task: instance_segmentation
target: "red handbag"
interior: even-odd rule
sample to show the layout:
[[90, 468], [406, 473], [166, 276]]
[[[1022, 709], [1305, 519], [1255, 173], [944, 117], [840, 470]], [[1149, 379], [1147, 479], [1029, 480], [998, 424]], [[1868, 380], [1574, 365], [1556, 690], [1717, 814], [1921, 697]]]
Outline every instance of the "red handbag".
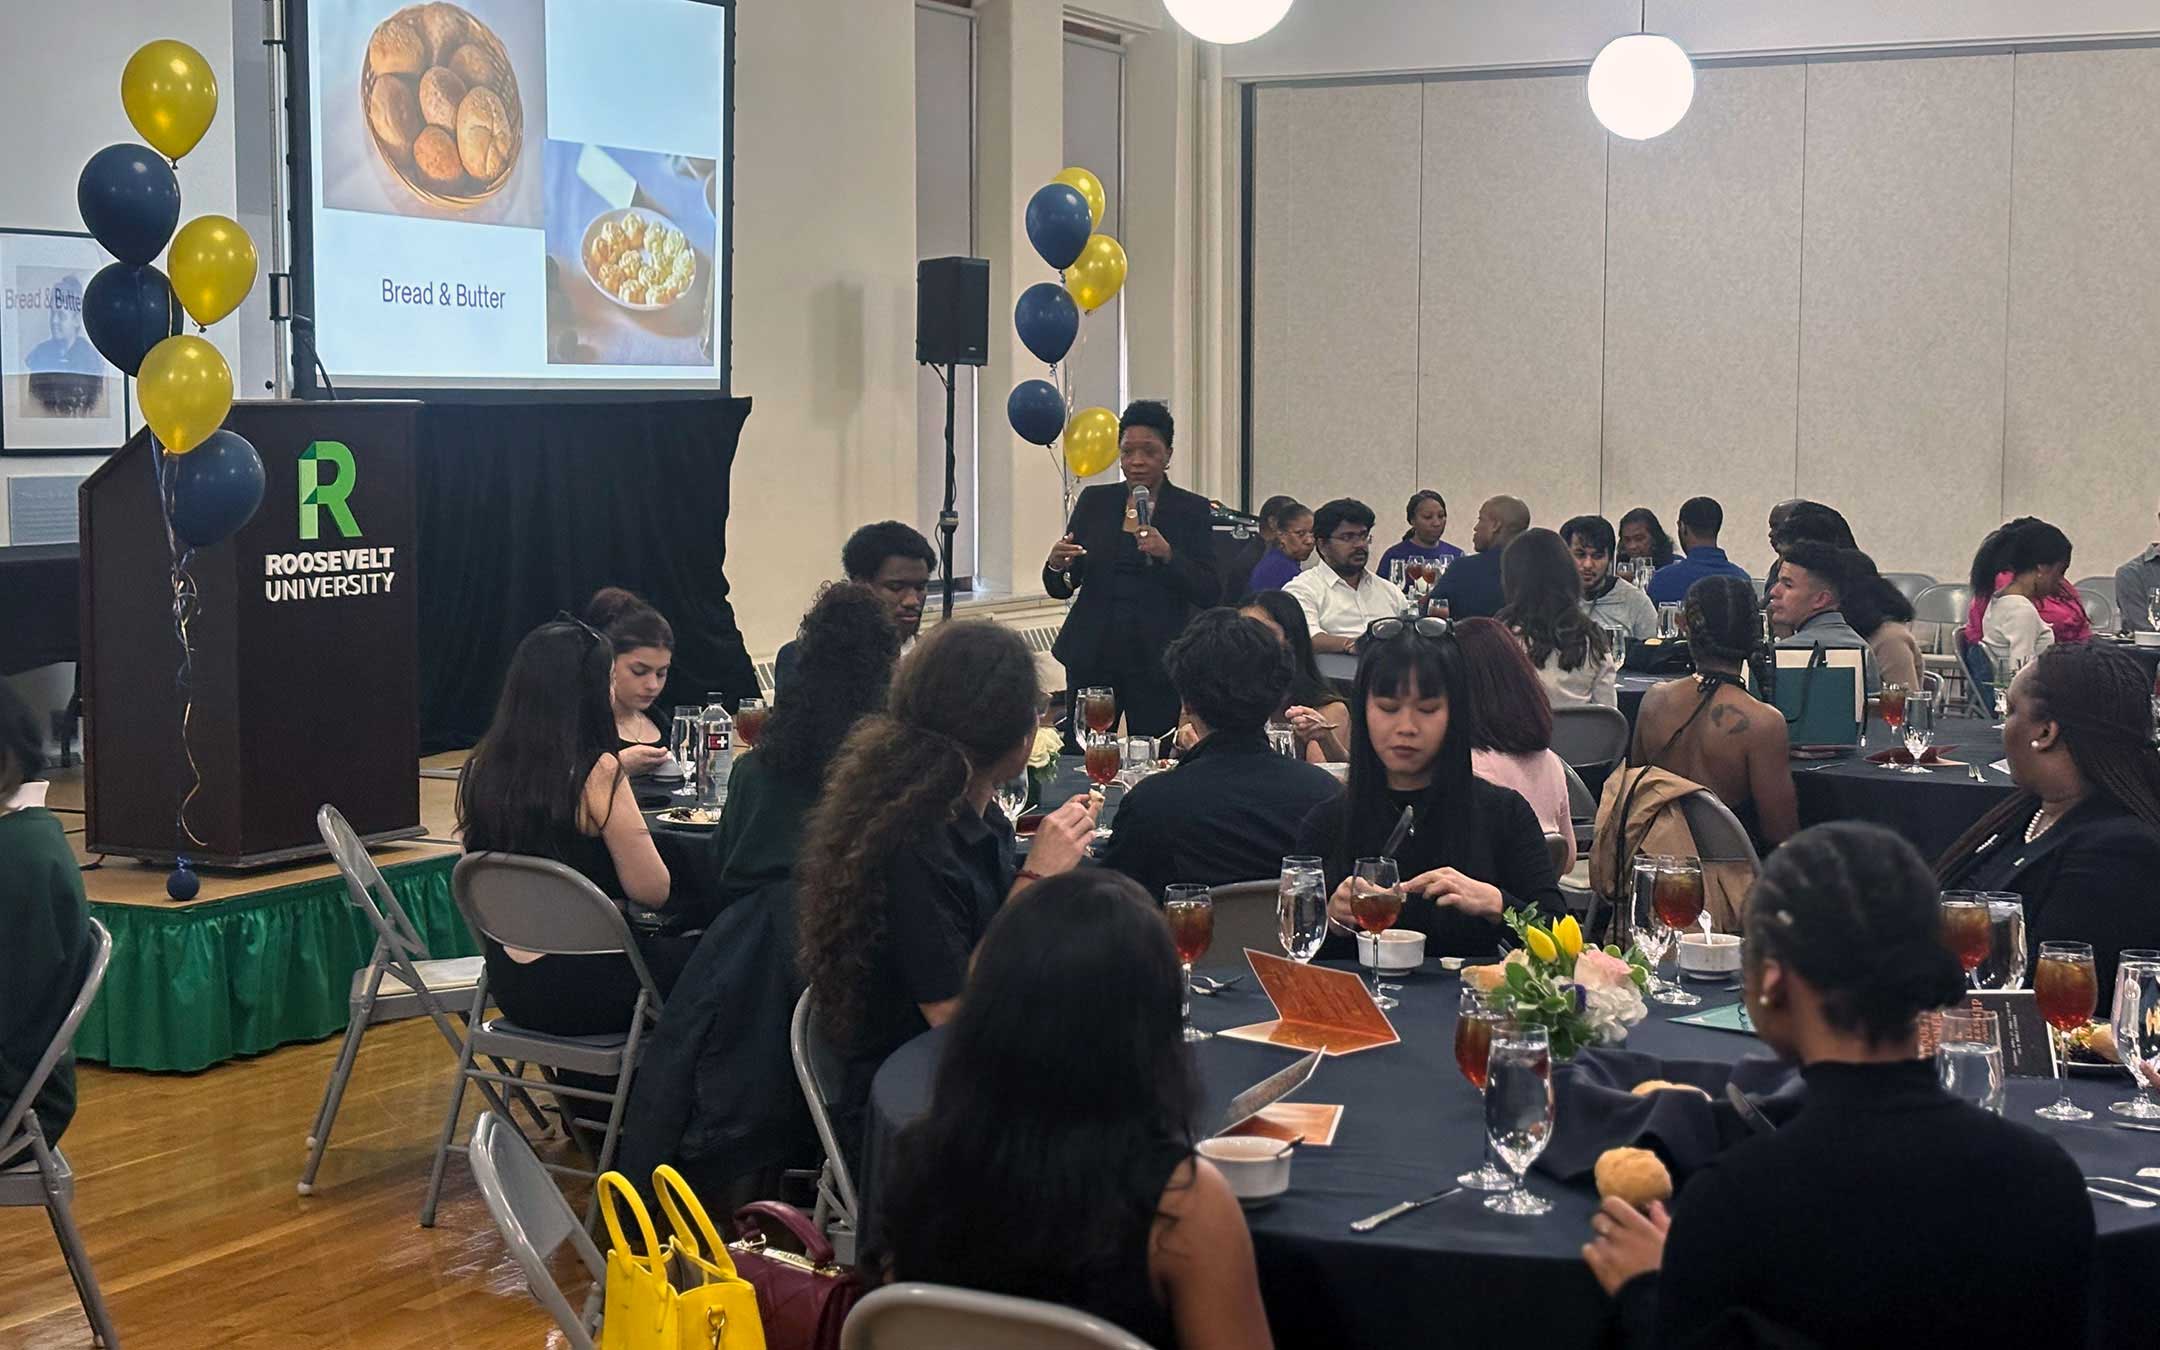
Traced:
[[[743, 1206], [733, 1216], [740, 1240], [729, 1245], [738, 1274], [754, 1286], [769, 1350], [838, 1350], [843, 1322], [864, 1291], [854, 1270], [836, 1264], [834, 1247], [805, 1213], [784, 1203], [765, 1201]], [[776, 1238], [800, 1245], [800, 1253], [771, 1245]]]

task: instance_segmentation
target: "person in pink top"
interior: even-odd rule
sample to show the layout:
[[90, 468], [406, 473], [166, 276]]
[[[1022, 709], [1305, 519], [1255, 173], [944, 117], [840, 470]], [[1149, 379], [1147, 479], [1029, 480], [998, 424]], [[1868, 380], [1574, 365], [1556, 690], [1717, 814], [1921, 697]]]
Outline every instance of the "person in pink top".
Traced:
[[[1969, 578], [1973, 598], [1963, 632], [1969, 644], [1982, 642], [1984, 613], [1997, 592], [2014, 578], [2013, 560], [2021, 536], [2028, 535], [2031, 526], [2046, 524], [2033, 516], [2014, 519], [1986, 537], [1975, 554]], [[2060, 558], [2035, 559], [2039, 562], [2060, 564], [2062, 580], [2034, 601], [2040, 616], [2049, 626], [2057, 643], [2083, 643], [2095, 636], [2081, 598], [2066, 576], [2071, 557], [2066, 550]]]
[[1470, 618], [1455, 625], [1454, 632], [1465, 661], [1465, 679], [1476, 714], [1471, 736], [1473, 774], [1495, 785], [1515, 790], [1529, 804], [1545, 832], [1567, 841], [1560, 874], [1572, 871], [1577, 856], [1565, 765], [1551, 749], [1552, 715], [1550, 702], [1521, 642], [1503, 625], [1490, 618]]

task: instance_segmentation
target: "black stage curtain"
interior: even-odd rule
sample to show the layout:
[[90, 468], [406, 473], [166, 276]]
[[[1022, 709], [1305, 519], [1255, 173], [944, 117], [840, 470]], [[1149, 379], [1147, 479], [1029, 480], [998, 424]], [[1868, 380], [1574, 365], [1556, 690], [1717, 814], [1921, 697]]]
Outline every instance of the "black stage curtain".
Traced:
[[577, 612], [600, 586], [621, 584], [646, 597], [671, 622], [677, 639], [672, 677], [654, 712], [664, 730], [672, 706], [703, 702], [707, 691], [724, 691], [729, 701], [757, 694], [756, 677], [732, 612], [724, 570], [732, 461], [751, 405], [748, 399], [702, 398], [647, 402], [433, 405], [424, 420], [417, 470], [421, 736], [423, 754], [470, 746], [485, 732], [512, 652], [525, 634], [563, 609]]

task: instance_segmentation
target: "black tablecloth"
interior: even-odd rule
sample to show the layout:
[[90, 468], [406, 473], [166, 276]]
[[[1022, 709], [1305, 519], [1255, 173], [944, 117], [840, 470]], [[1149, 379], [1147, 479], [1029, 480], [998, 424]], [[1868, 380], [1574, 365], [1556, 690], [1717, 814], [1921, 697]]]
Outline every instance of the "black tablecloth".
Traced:
[[1793, 768], [1800, 823], [1805, 827], [1833, 820], [1856, 819], [1883, 825], [1909, 840], [1931, 862], [1987, 811], [2015, 790], [2007, 775], [1987, 767], [2003, 758], [2001, 733], [1985, 720], [1966, 718], [1943, 718], [1938, 721], [1936, 744], [1947, 757], [1980, 766], [1984, 781], [1974, 781], [1965, 766], [1935, 768], [1924, 776], [1893, 772], [1867, 761], [1864, 755], [1893, 747], [1888, 731], [1873, 721], [1863, 754], [1825, 762], [1794, 761]]
[[79, 661], [79, 548], [74, 544], [0, 548], [0, 675], [13, 675], [58, 662]]
[[[1432, 963], [1406, 980], [1393, 1018], [1404, 1043], [1326, 1061], [1297, 1099], [1347, 1108], [1332, 1147], [1300, 1149], [1289, 1194], [1247, 1214], [1276, 1345], [1290, 1348], [1513, 1344], [1526, 1337], [1548, 1346], [1596, 1345], [1610, 1327], [1609, 1304], [1579, 1258], [1596, 1200], [1591, 1186], [1563, 1184], [1534, 1171], [1530, 1187], [1555, 1205], [1550, 1215], [1525, 1220], [1492, 1214], [1470, 1192], [1452, 1197], [1360, 1236], [1347, 1224], [1404, 1199], [1429, 1195], [1478, 1162], [1483, 1142], [1482, 1102], [1453, 1064], [1452, 1037], [1459, 983]], [[2097, 1117], [2084, 1125], [2057, 1125], [2031, 1116], [2054, 1090], [2049, 1082], [2012, 1080], [2007, 1115], [2057, 1138], [2089, 1174], [2135, 1179], [2138, 1166], [2160, 1164], [2160, 1135], [2115, 1129], [2104, 1105], [2129, 1096], [2127, 1078], [2073, 1080], [2070, 1092]], [[2146, 1292], [2160, 1266], [2160, 1210], [2143, 1212], [2095, 1201], [2101, 1246], [2096, 1280], [2111, 1344], [2128, 1344], [2124, 1332], [2152, 1325]], [[875, 1189], [898, 1126], [922, 1113], [943, 1039], [935, 1030], [898, 1050], [876, 1077], [860, 1192], [866, 1198], [868, 1231], [875, 1233]], [[1291, 1060], [1288, 1051], [1218, 1037], [1196, 1046], [1210, 1120], [1240, 1091]], [[1667, 1009], [1652, 1004], [1651, 1018], [1632, 1032], [1626, 1048], [1667, 1058], [1732, 1061], [1762, 1048], [1752, 1037], [1670, 1023]], [[1193, 1002], [1195, 1022], [1214, 1030], [1263, 1019], [1270, 1005], [1247, 984], [1237, 991]], [[1979, 1245], [2015, 1239], [2015, 1217], [2006, 1215], [2003, 1234], [1974, 1234]]]
[[2144, 663], [2148, 669], [2156, 678], [2160, 678], [2160, 646], [2139, 646], [2132, 642], [2122, 642], [2109, 638], [2095, 639], [2105, 642], [2127, 652]]

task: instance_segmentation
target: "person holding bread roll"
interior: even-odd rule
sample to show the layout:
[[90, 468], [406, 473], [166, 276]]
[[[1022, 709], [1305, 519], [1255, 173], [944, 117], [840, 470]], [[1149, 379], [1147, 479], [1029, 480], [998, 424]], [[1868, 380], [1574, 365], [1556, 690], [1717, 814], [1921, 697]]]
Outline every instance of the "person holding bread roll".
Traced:
[[[1798, 1063], [1807, 1088], [1803, 1111], [1775, 1133], [1751, 1137], [1687, 1179], [1670, 1214], [1655, 1198], [1656, 1178], [1635, 1159], [1598, 1163], [1602, 1202], [1583, 1255], [1593, 1274], [1616, 1300], [1627, 1345], [1670, 1347], [1747, 1344], [2030, 1346], [2084, 1344], [2095, 1224], [2080, 1170], [2052, 1139], [1947, 1094], [1918, 1050], [1918, 1015], [1956, 1001], [1964, 991], [1963, 970], [1938, 939], [1939, 892], [1925, 863], [1903, 838], [1874, 825], [1840, 821], [1800, 832], [1770, 857], [1748, 901], [1744, 999], [1758, 1036], [1782, 1056]], [[2015, 1259], [1986, 1259], [1973, 1245], [1976, 1234], [2016, 1232]]]

